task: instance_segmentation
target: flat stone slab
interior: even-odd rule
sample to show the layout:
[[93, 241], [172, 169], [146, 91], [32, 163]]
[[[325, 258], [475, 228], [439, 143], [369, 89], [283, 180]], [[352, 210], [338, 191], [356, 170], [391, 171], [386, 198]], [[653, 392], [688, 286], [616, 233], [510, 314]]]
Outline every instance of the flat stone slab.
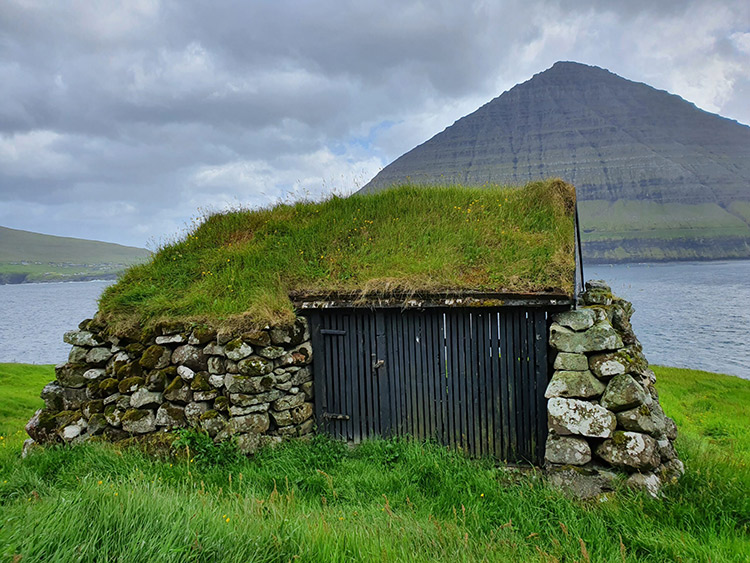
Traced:
[[559, 397], [574, 398], [589, 398], [601, 396], [605, 389], [605, 385], [595, 377], [589, 370], [585, 371], [555, 371], [545, 392], [545, 398]]
[[609, 438], [616, 427], [616, 418], [614, 414], [603, 407], [583, 400], [562, 398], [553, 398], [548, 401], [548, 424], [550, 429], [559, 435], [577, 435], [600, 438]]

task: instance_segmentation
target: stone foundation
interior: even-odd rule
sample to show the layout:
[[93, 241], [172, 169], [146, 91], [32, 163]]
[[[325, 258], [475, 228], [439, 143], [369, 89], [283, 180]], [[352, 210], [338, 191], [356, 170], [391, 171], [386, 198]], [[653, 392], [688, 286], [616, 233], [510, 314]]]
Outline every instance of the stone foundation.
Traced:
[[153, 331], [134, 331], [126, 336], [110, 336], [107, 327], [94, 320], [86, 320], [79, 325], [79, 330], [64, 334], [64, 341], [72, 345], [68, 362], [55, 367], [57, 379], [45, 387], [41, 395], [46, 407], [38, 411], [25, 427], [31, 438], [25, 447], [38, 443], [78, 443], [93, 439], [117, 441], [134, 436], [167, 432], [180, 428], [201, 428], [217, 441], [235, 437], [241, 450], [248, 454], [262, 445], [309, 434], [313, 431], [312, 347], [306, 318], [298, 317], [291, 327], [275, 327], [239, 334], [213, 330], [200, 326], [187, 327], [177, 323], [165, 323]]
[[558, 314], [550, 328], [550, 346], [554, 356], [554, 372], [547, 388], [549, 434], [546, 446], [545, 461], [550, 482], [582, 498], [590, 498], [612, 489], [615, 480], [622, 476], [630, 486], [644, 489], [656, 497], [663, 484], [676, 481], [685, 472], [673, 446], [677, 431], [674, 421], [665, 415], [659, 403], [654, 372], [650, 369], [630, 323], [633, 307], [629, 302], [614, 297], [606, 283], [599, 281], [589, 281], [582, 297], [584, 307]]

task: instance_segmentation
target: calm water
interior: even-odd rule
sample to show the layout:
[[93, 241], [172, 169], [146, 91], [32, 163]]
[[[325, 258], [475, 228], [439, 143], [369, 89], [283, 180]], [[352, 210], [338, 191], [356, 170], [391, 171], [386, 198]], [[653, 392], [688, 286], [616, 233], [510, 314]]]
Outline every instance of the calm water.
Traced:
[[[633, 302], [636, 310], [632, 323], [651, 363], [727, 373], [750, 379], [750, 261], [716, 262], [621, 265], [593, 265], [585, 268], [586, 279], [607, 279], [616, 294]], [[80, 321], [94, 314], [99, 293], [111, 282], [78, 282], [76, 283], [0, 285], [0, 362], [57, 363], [66, 360], [69, 348], [61, 339], [65, 331], [75, 329]]]
[[0, 285], [0, 362], [45, 363], [60, 363], [67, 359], [70, 346], [62, 341], [64, 332], [76, 329], [79, 322], [94, 315], [97, 309], [97, 300], [103, 290], [113, 282], [110, 281], [81, 282], [7, 285]]
[[593, 265], [585, 268], [586, 279], [604, 279], [609, 282], [615, 294], [632, 302], [637, 310], [632, 320], [636, 334], [643, 345], [649, 363], [692, 368], [731, 374], [750, 379], [750, 261], [730, 261], [725, 262], [710, 262], [620, 265]]

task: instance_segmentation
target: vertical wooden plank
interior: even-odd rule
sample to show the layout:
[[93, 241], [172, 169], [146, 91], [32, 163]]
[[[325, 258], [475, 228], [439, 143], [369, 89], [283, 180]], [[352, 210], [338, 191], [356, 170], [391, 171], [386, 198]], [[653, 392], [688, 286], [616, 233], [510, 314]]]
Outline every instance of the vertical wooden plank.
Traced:
[[436, 389], [439, 381], [438, 376], [439, 372], [438, 367], [439, 363], [437, 355], [438, 347], [436, 340], [435, 329], [438, 312], [431, 310], [425, 315], [425, 351], [427, 378], [427, 430], [430, 437], [435, 441], [439, 441], [438, 431], [436, 421]]
[[529, 442], [528, 453], [528, 460], [533, 464], [537, 445], [536, 425], [537, 421], [536, 382], [536, 350], [534, 343], [535, 314], [534, 310], [528, 309], [527, 314], [526, 326], [527, 332], [528, 366], [527, 369], [527, 381], [526, 385], [527, 389], [528, 429], [528, 438]]
[[466, 316], [468, 331], [469, 344], [467, 358], [467, 400], [470, 441], [470, 451], [472, 456], [477, 457], [480, 455], [479, 443], [481, 439], [478, 430], [478, 415], [477, 410], [479, 389], [477, 384], [478, 380], [477, 363], [477, 337], [476, 314], [470, 310]]
[[515, 369], [512, 313], [509, 309], [503, 317], [503, 343], [506, 371], [506, 376], [505, 380], [506, 384], [507, 401], [506, 401], [508, 417], [507, 423], [508, 427], [508, 461], [515, 461], [516, 449], [515, 410], [515, 405], [514, 388], [515, 383], [514, 374]]
[[378, 369], [375, 369], [374, 365], [380, 358], [377, 353], [376, 348], [376, 340], [375, 313], [368, 310], [364, 321], [364, 326], [365, 338], [368, 344], [367, 349], [368, 354], [365, 356], [371, 360], [366, 363], [366, 373], [365, 375], [370, 383], [371, 392], [370, 401], [370, 406], [372, 414], [372, 428], [373, 436], [381, 435], [380, 429], [379, 384]]
[[450, 444], [449, 403], [450, 398], [449, 391], [447, 343], [447, 332], [448, 328], [446, 315], [444, 311], [441, 311], [438, 318], [439, 340], [439, 386], [440, 408], [440, 427], [441, 443], [446, 446]]
[[388, 355], [387, 342], [384, 313], [381, 309], [375, 312], [375, 344], [373, 348], [376, 355], [377, 360], [383, 360], [383, 365], [376, 372], [374, 376], [377, 380], [379, 401], [378, 408], [379, 412], [380, 432], [381, 436], [386, 437], [390, 437], [391, 427], [391, 410], [390, 397], [391, 391], [389, 383], [390, 371], [390, 360]]
[[488, 375], [489, 352], [490, 348], [489, 333], [489, 326], [488, 322], [490, 311], [482, 311], [477, 317], [478, 335], [477, 339], [478, 347], [479, 398], [479, 418], [481, 434], [481, 455], [486, 457], [493, 455], [491, 433], [491, 423], [492, 419], [491, 410], [491, 404], [489, 400], [491, 396], [491, 384]]
[[349, 317], [345, 317], [345, 322], [347, 334], [341, 337], [333, 337], [341, 340], [346, 347], [349, 358], [348, 366], [346, 366], [348, 384], [342, 391], [346, 397], [346, 410], [343, 414], [349, 415], [348, 430], [351, 434], [351, 438], [355, 444], [368, 437], [364, 423], [366, 414], [361, 407], [361, 399], [366, 392], [361, 386], [361, 358], [364, 352], [363, 345], [358, 333], [357, 323], [361, 314], [355, 310]]
[[447, 362], [448, 411], [449, 433], [450, 446], [454, 448], [458, 448], [460, 444], [460, 431], [458, 407], [458, 354], [457, 350], [458, 344], [458, 329], [453, 310], [446, 311], [447, 331], [446, 348]]
[[468, 452], [469, 442], [469, 430], [467, 400], [467, 373], [466, 366], [467, 362], [466, 358], [467, 352], [467, 318], [463, 315], [457, 312], [457, 319], [459, 327], [460, 335], [458, 347], [459, 365], [459, 402], [461, 447], [465, 454]]
[[427, 347], [426, 316], [424, 312], [414, 313], [418, 321], [417, 327], [418, 365], [418, 386], [419, 434], [420, 440], [425, 440], [430, 437], [429, 428], [428, 402], [429, 388], [428, 382], [427, 351]]
[[311, 343], [314, 351], [312, 368], [313, 372], [314, 406], [314, 412], [315, 420], [319, 429], [323, 431], [322, 416], [325, 400], [325, 378], [324, 363], [326, 357], [321, 339], [319, 314], [314, 312], [307, 316], [311, 339]]
[[499, 344], [499, 311], [493, 311], [489, 320], [491, 351], [490, 360], [491, 358], [490, 366], [492, 410], [492, 421], [494, 452], [495, 457], [501, 460], [505, 458], [503, 447], [503, 430], [502, 417], [505, 407], [502, 401], [501, 392], [501, 379], [502, 375], [500, 367], [500, 356], [501, 350]]

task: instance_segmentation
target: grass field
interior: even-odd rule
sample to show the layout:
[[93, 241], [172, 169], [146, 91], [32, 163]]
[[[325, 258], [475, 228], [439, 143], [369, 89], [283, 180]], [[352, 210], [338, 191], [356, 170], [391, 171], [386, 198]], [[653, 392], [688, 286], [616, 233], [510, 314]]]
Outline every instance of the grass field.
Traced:
[[659, 501], [622, 489], [603, 502], [577, 503], [546, 487], [537, 473], [519, 475], [484, 461], [471, 461], [437, 446], [401, 441], [372, 441], [353, 449], [322, 438], [265, 451], [251, 459], [235, 459], [225, 451], [211, 451], [194, 442], [190, 454], [157, 461], [137, 452], [98, 445], [49, 449], [20, 460], [20, 425], [40, 402], [34, 397], [51, 376], [50, 367], [1, 364], [0, 387], [15, 396], [1, 405], [0, 497], [0, 556], [9, 561], [474, 561], [742, 561], [750, 559], [750, 440], [746, 432], [750, 382], [736, 378], [682, 369], [656, 368], [662, 404], [679, 425], [678, 450], [687, 467], [686, 476]]
[[556, 290], [571, 294], [574, 270], [573, 249], [573, 188], [559, 181], [537, 182], [520, 189], [444, 187], [427, 190], [406, 186], [374, 194], [330, 199], [321, 203], [304, 202], [251, 211], [234, 211], [208, 216], [181, 240], [160, 249], [148, 264], [131, 268], [121, 280], [103, 293], [99, 308], [111, 327], [174, 318], [195, 319], [216, 325], [246, 320], [257, 325], [291, 318], [294, 312], [288, 293], [298, 291], [322, 294], [338, 291], [362, 293], [466, 290], [523, 292]]

